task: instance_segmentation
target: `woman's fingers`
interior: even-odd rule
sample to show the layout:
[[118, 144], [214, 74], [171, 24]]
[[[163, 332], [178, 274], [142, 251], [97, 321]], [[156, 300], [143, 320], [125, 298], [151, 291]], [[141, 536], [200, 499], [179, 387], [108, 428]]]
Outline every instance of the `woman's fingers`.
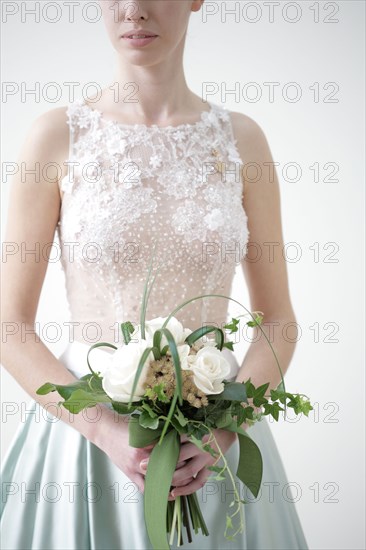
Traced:
[[134, 475], [133, 481], [137, 486], [139, 491], [143, 494], [144, 492], [144, 476], [138, 473], [136, 473], [135, 477]]
[[173, 484], [172, 482], [172, 486], [174, 487], [178, 487], [184, 486], [191, 482], [195, 479], [195, 476], [191, 476], [187, 478], [176, 482]]
[[[146, 475], [148, 464], [148, 462], [145, 463], [141, 462], [140, 465], [140, 471], [145, 475]], [[181, 468], [185, 466], [186, 465], [186, 461], [184, 460], [185, 461], [180, 461], [176, 466], [176, 470]]]
[[179, 462], [189, 459], [201, 453], [200, 449], [195, 445], [193, 443], [187, 442], [181, 444], [180, 451], [178, 459]]
[[187, 495], [192, 493], [196, 491], [204, 486], [207, 480], [207, 473], [204, 467], [198, 474], [191, 482], [186, 485], [179, 487], [173, 488], [170, 494], [174, 498], [178, 496]]
[[202, 468], [200, 460], [191, 459], [182, 467], [174, 472], [172, 480], [171, 485], [175, 486], [183, 481], [188, 479], [194, 477], [201, 468]]

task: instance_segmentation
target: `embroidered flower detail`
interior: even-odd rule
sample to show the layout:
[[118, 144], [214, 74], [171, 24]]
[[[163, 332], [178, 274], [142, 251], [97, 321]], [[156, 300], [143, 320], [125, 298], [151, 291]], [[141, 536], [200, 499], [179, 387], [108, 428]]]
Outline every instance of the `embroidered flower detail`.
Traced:
[[149, 163], [153, 168], [157, 168], [161, 166], [162, 162], [161, 157], [158, 155], [152, 155], [150, 159]]
[[184, 205], [178, 208], [173, 216], [172, 225], [176, 233], [184, 235], [185, 240], [189, 242], [195, 239], [204, 240], [206, 239], [206, 228], [204, 224], [201, 224], [205, 214], [204, 209], [191, 200], [186, 200]]
[[228, 160], [231, 162], [236, 162], [242, 164], [243, 164], [243, 162], [240, 158], [237, 148], [234, 143], [230, 142], [226, 144], [226, 148], [228, 155]]
[[113, 134], [106, 142], [109, 151], [111, 155], [116, 154], [122, 154], [126, 151], [127, 144], [126, 140], [121, 138], [118, 134]]
[[179, 131], [174, 132], [172, 137], [178, 142], [182, 142], [184, 140], [185, 136], [184, 132], [181, 131], [181, 130], [177, 130]]
[[217, 208], [215, 208], [204, 217], [204, 220], [210, 230], [214, 231], [222, 225], [223, 225], [223, 219], [222, 212]]

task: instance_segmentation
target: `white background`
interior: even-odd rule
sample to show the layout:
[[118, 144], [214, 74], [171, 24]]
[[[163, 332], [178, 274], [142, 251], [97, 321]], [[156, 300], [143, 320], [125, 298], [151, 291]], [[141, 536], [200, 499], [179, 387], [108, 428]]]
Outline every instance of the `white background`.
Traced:
[[[236, 21], [233, 15], [225, 16], [225, 9], [234, 8], [235, 2], [207, 2], [206, 11], [215, 12], [204, 20], [203, 12], [192, 14], [187, 38], [185, 64], [187, 82], [193, 91], [203, 97], [206, 83], [214, 83], [219, 92], [206, 98], [231, 110], [246, 113], [261, 125], [269, 141], [280, 179], [282, 212], [285, 243], [297, 242], [298, 261], [294, 261], [295, 247], [288, 249], [288, 268], [292, 301], [302, 332], [286, 380], [288, 391], [306, 393], [317, 408], [309, 417], [271, 425], [290, 481], [298, 498], [296, 504], [310, 549], [360, 549], [364, 548], [364, 383], [363, 361], [364, 319], [364, 227], [363, 223], [364, 185], [364, 57], [364, 3], [360, 1], [334, 2], [281, 2], [274, 6], [274, 19], [271, 23], [268, 2], [236, 2], [239, 9]], [[81, 6], [92, 3], [83, 1], [75, 10], [75, 22], [71, 24], [65, 4], [59, 0], [61, 20], [53, 24], [29, 15], [22, 23], [20, 12], [3, 20], [2, 59], [3, 82], [32, 90], [39, 83], [42, 95], [21, 97], [20, 92], [3, 99], [2, 148], [3, 162], [15, 161], [27, 129], [36, 116], [56, 106], [62, 106], [72, 99], [64, 82], [78, 82], [76, 97], [81, 97], [84, 83], [95, 82], [102, 88], [114, 81], [115, 54], [106, 35], [103, 20], [93, 23], [83, 20]], [[58, 264], [49, 264], [37, 317], [41, 325], [51, 321], [62, 323], [68, 319], [63, 274]], [[2, 367], [2, 402], [15, 404], [14, 414], [2, 418], [2, 457], [7, 451], [15, 430], [22, 421], [21, 410], [30, 398]], [[232, 296], [248, 305], [248, 293], [239, 267]], [[61, 98], [53, 104], [42, 91], [49, 81], [57, 83], [61, 91]], [[2, 182], [3, 236], [6, 219], [10, 182]], [[296, 173], [283, 171], [286, 163], [297, 163], [303, 172], [299, 181], [289, 181]], [[57, 357], [66, 344], [65, 339], [52, 343], [46, 335], [43, 339]], [[335, 182], [324, 181], [332, 170], [323, 168], [326, 163], [335, 163], [339, 168]], [[292, 103], [294, 87], [285, 88], [291, 82], [296, 82], [302, 98]], [[242, 341], [237, 348], [238, 359], [242, 360], [247, 344]], [[313, 163], [320, 165], [320, 182], [314, 181]], [[269, 100], [269, 82], [276, 83], [274, 101]], [[242, 95], [238, 98], [223, 91], [235, 89], [236, 82]], [[91, 6], [85, 14], [88, 20], [95, 18], [96, 10]], [[314, 82], [319, 88], [319, 97], [314, 96]], [[15, 5], [20, 8], [23, 2], [2, 2]], [[53, 18], [56, 12], [50, 8], [48, 17]], [[26, 2], [27, 8], [34, 6], [34, 2]], [[320, 22], [315, 22], [317, 8]]]

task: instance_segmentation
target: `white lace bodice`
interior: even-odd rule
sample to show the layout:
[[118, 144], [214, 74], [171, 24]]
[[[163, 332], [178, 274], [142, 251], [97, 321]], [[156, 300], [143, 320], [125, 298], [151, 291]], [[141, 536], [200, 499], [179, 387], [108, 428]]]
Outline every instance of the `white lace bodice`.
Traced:
[[[62, 252], [61, 258], [66, 280], [66, 288], [75, 339], [90, 344], [97, 341], [122, 342], [119, 325], [123, 320], [138, 324], [143, 289], [154, 243], [156, 247], [153, 272], [161, 265], [149, 298], [146, 319], [168, 315], [180, 302], [204, 293], [217, 293], [229, 295], [236, 266], [245, 255], [249, 235], [246, 214], [242, 206], [243, 186], [241, 175], [242, 163], [233, 134], [230, 113], [223, 107], [210, 102], [197, 123], [163, 127], [139, 124], [129, 125], [105, 119], [102, 113], [92, 108], [81, 99], [68, 105], [67, 114], [70, 131], [69, 174], [60, 182], [63, 195], [60, 217], [56, 232]], [[195, 301], [175, 315], [192, 331], [205, 323], [216, 323], [220, 328], [225, 321], [229, 302], [219, 297]], [[223, 163], [219, 171], [217, 161]]]

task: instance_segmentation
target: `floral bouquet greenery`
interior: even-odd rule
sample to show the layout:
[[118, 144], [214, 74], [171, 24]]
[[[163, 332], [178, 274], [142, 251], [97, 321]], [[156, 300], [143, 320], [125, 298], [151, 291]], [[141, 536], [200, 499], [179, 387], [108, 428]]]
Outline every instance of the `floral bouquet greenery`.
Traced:
[[[239, 497], [234, 477], [212, 431], [218, 428], [235, 432], [239, 441], [240, 454], [236, 475], [256, 498], [261, 485], [263, 465], [260, 450], [252, 439], [241, 426], [244, 422], [250, 426], [265, 415], [271, 415], [277, 422], [280, 412], [291, 406], [297, 414], [303, 413], [307, 416], [312, 407], [306, 396], [286, 392], [282, 372], [273, 348], [261, 326], [263, 312], [251, 312], [235, 300], [246, 312], [250, 319], [246, 324], [252, 327], [259, 327], [271, 348], [281, 374], [281, 384], [266, 395], [270, 383], [255, 387], [250, 380], [241, 383], [228, 380], [230, 366], [222, 350], [226, 347], [233, 351], [233, 342], [226, 340], [223, 330], [209, 324], [192, 331], [182, 325], [174, 315], [189, 303], [210, 296], [233, 299], [219, 294], [208, 294], [195, 297], [179, 305], [165, 318], [159, 317], [146, 322], [147, 302], [155, 277], [149, 287], [151, 264], [144, 290], [139, 325], [135, 328], [129, 320], [120, 324], [124, 345], [118, 348], [112, 344], [103, 342], [92, 345], [87, 354], [87, 363], [91, 372], [74, 383], [63, 386], [51, 383], [44, 384], [36, 391], [40, 396], [56, 390], [64, 400], [58, 403], [74, 414], [100, 403], [109, 403], [118, 414], [129, 415], [129, 445], [141, 448], [153, 443], [145, 478], [144, 501], [144, 513], [147, 532], [154, 550], [169, 549], [177, 533], [177, 546], [183, 545], [183, 531], [186, 531], [188, 542], [192, 542], [192, 531], [208, 536], [209, 532], [200, 509], [196, 493], [178, 497], [173, 501], [167, 501], [178, 460], [182, 435], [204, 452], [208, 452], [216, 459], [214, 465], [206, 467], [213, 472], [213, 480], [223, 480], [228, 475], [233, 486], [232, 514], [226, 513], [225, 537], [231, 541], [244, 527], [243, 501]], [[102, 346], [110, 347], [116, 350], [103, 374], [93, 371], [89, 361], [89, 354], [93, 349]], [[223, 327], [231, 334], [238, 330], [239, 318], [234, 318]], [[203, 338], [209, 334], [213, 335], [214, 339]], [[260, 412], [255, 412], [255, 408], [263, 408]]]

